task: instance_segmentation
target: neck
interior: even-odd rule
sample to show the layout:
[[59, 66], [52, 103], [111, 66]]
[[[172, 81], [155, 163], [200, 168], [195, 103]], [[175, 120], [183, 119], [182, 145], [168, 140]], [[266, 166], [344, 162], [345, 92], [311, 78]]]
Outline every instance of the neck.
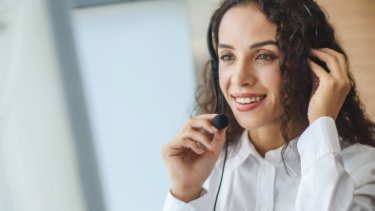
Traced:
[[[249, 136], [250, 140], [258, 152], [263, 158], [267, 152], [271, 150], [277, 149], [285, 144], [285, 141], [282, 135], [280, 128], [280, 124], [271, 124], [260, 128], [249, 130]], [[293, 129], [287, 131], [289, 138], [293, 139], [301, 134], [305, 127], [302, 123], [298, 124], [290, 124], [288, 128], [292, 128]]]
[[278, 148], [285, 144], [285, 142], [282, 136], [279, 125], [271, 125], [273, 126], [268, 125], [267, 127], [257, 128], [259, 129], [253, 129], [248, 133], [250, 140], [258, 152], [263, 158], [267, 152]]

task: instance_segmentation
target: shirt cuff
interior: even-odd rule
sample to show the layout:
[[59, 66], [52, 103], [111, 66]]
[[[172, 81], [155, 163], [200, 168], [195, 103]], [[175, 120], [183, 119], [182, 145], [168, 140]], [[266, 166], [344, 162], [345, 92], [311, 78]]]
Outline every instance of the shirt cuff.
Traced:
[[187, 203], [180, 200], [176, 198], [172, 195], [170, 191], [168, 193], [165, 202], [163, 211], [188, 211], [203, 210], [207, 210], [207, 201], [208, 194], [207, 190], [203, 188], [199, 198], [196, 199]]
[[337, 130], [334, 119], [330, 117], [321, 117], [317, 119], [303, 132], [298, 141], [298, 150], [300, 154], [301, 160], [301, 172], [304, 172], [306, 170], [315, 162], [326, 155], [331, 154], [336, 154], [342, 151], [341, 149]]

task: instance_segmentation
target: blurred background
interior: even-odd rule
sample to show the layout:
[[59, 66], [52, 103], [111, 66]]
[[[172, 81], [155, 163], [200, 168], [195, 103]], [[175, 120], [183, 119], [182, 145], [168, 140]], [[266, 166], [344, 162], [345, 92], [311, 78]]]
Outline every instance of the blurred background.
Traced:
[[[160, 154], [161, 147], [173, 137], [186, 119], [193, 114], [194, 92], [198, 75], [208, 57], [206, 46], [206, 31], [210, 15], [218, 4], [218, 0], [6, 0], [0, 0], [0, 211], [114, 211], [135, 210], [140, 211], [161, 210], [169, 183]], [[374, 83], [375, 77], [375, 61], [373, 57], [375, 44], [375, 0], [318, 0], [325, 7], [351, 60], [351, 68], [357, 80], [361, 96], [367, 111], [374, 119], [375, 113]]]

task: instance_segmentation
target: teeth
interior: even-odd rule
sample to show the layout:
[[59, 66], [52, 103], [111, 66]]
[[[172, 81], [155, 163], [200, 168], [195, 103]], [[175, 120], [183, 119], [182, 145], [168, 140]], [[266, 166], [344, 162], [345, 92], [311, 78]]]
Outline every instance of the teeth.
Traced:
[[256, 102], [260, 101], [266, 97], [264, 96], [258, 96], [256, 97], [248, 98], [238, 97], [236, 98], [236, 102], [242, 104], [247, 104]]

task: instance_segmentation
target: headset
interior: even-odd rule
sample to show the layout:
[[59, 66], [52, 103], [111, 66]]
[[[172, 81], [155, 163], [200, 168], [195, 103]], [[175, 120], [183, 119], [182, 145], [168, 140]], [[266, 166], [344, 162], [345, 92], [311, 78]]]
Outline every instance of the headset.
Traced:
[[[208, 48], [211, 60], [210, 61], [211, 75], [214, 92], [215, 102], [214, 113], [219, 113], [224, 112], [223, 106], [224, 106], [222, 102], [221, 105], [221, 111], [219, 111], [219, 80], [219, 59], [213, 45], [212, 36], [212, 24], [210, 24], [209, 27], [207, 35], [207, 40]], [[217, 210], [216, 209], [216, 206], [222, 183], [227, 158], [228, 150], [228, 143], [226, 140], [225, 144], [225, 148], [223, 165], [221, 173], [220, 181], [216, 195], [214, 205], [213, 211]]]
[[[224, 112], [224, 104], [223, 102], [219, 103], [219, 59], [213, 44], [213, 34], [212, 23], [210, 23], [208, 30], [207, 37], [207, 41], [208, 49], [210, 57], [210, 68], [213, 87], [214, 91], [215, 103], [214, 112], [216, 113], [220, 113]], [[228, 143], [226, 140], [225, 144], [225, 148], [223, 164], [220, 179], [219, 185], [217, 190], [214, 204], [213, 211], [216, 211], [216, 207], [223, 179], [225, 167], [228, 153]], [[318, 28], [316, 24], [314, 34], [315, 38], [313, 46], [317, 47]], [[306, 4], [302, 3], [308, 14], [312, 19], [313, 17], [312, 13]], [[221, 111], [219, 111], [218, 107], [220, 103]]]

